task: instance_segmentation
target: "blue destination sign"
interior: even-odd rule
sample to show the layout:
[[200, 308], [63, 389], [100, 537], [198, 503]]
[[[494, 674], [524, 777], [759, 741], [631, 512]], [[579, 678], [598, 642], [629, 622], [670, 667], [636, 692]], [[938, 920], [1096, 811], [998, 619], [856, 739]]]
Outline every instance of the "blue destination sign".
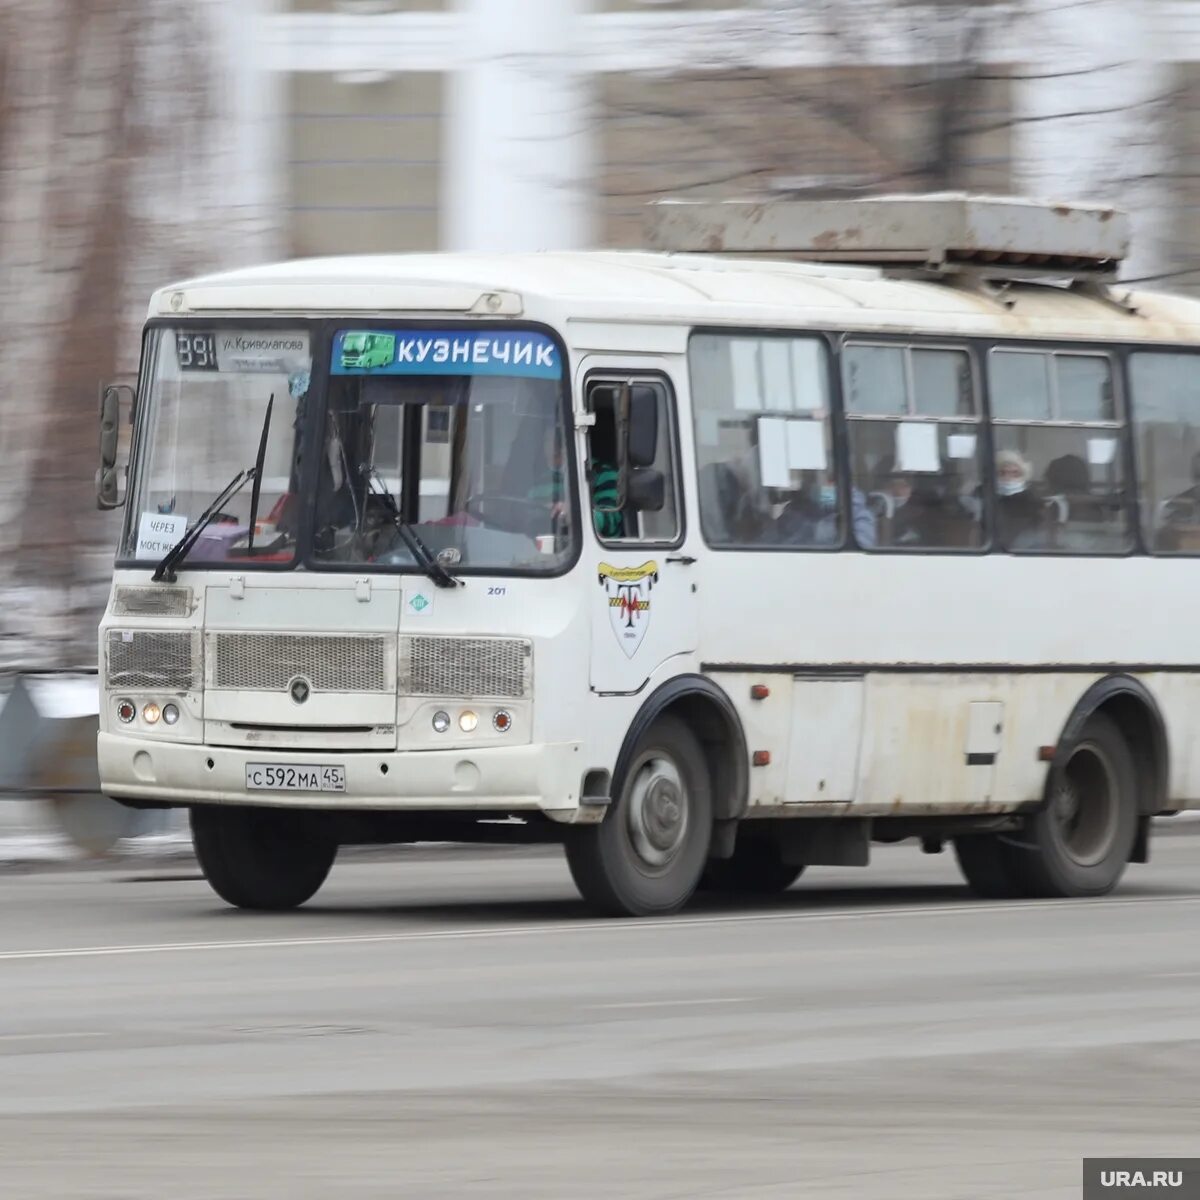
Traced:
[[380, 331], [339, 331], [334, 340], [331, 369], [333, 375], [478, 375], [526, 377], [559, 380], [562, 372], [559, 349], [547, 335], [533, 331], [463, 330]]

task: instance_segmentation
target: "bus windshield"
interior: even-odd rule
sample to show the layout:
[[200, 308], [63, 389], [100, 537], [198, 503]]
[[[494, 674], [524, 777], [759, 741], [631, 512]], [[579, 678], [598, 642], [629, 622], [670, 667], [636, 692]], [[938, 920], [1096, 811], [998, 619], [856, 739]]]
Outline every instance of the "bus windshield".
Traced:
[[411, 571], [417, 565], [401, 526], [407, 523], [443, 567], [544, 572], [558, 569], [573, 555], [572, 493], [559, 350], [547, 335], [529, 331], [349, 331], [334, 336], [312, 551], [318, 563], [372, 564]]
[[239, 471], [253, 467], [268, 402], [274, 397], [254, 534], [250, 536], [252, 488], [246, 487], [228, 501], [207, 526], [186, 559], [188, 565], [230, 561], [287, 564], [295, 557], [300, 429], [304, 424], [311, 365], [309, 333], [260, 327], [204, 329], [190, 326], [152, 329], [140, 404], [137, 458], [131, 480], [131, 494], [120, 557], [158, 563]]

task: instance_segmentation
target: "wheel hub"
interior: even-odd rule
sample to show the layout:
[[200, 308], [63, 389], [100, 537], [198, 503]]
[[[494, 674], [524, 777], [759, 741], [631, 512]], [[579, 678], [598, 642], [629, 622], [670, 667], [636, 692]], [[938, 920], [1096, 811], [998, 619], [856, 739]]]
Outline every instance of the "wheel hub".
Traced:
[[1061, 844], [1068, 856], [1081, 866], [1091, 866], [1103, 860], [1109, 851], [1118, 825], [1119, 802], [1117, 785], [1106, 757], [1094, 746], [1084, 742], [1075, 752], [1067, 765], [1065, 774], [1053, 797], [1052, 810]]
[[651, 759], [643, 764], [634, 781], [628, 809], [628, 830], [634, 850], [645, 863], [654, 867], [663, 867], [675, 857], [684, 841], [688, 822], [688, 808], [686, 792], [681, 774], [673, 762], [665, 757]]

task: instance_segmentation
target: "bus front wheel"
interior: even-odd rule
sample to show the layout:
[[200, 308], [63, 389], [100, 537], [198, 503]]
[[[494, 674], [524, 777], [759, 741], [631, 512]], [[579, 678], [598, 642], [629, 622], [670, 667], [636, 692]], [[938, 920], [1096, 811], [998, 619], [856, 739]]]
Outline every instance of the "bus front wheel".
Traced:
[[658, 718], [637, 745], [612, 805], [601, 824], [568, 828], [566, 843], [567, 862], [577, 887], [590, 906], [608, 915], [629, 916], [665, 915], [680, 910], [693, 893], [705, 868], [712, 831], [712, 790], [702, 746], [685, 723], [670, 715]]
[[250, 910], [284, 910], [296, 908], [312, 897], [324, 882], [336, 856], [338, 843], [323, 833], [307, 814], [283, 810], [214, 805], [193, 807], [190, 814], [193, 843], [199, 865], [213, 890], [230, 905]]

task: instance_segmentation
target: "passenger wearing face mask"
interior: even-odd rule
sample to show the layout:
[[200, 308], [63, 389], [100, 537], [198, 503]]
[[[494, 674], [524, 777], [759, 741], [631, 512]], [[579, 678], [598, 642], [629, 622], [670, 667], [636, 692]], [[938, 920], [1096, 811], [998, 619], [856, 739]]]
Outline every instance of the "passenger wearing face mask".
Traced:
[[[794, 495], [776, 518], [774, 530], [776, 542], [796, 545], [825, 546], [837, 544], [840, 535], [837, 485], [833, 478], [827, 475], [819, 479], [807, 474], [802, 490]], [[852, 516], [856, 543], [861, 547], [874, 548], [877, 542], [876, 518], [867, 505], [865, 496], [857, 487], [852, 492]]]
[[1032, 466], [1018, 451], [1002, 450], [996, 453], [996, 513], [998, 534], [1001, 545], [1008, 549], [1037, 549], [1045, 543], [1045, 524], [1043, 506], [1031, 490]]

